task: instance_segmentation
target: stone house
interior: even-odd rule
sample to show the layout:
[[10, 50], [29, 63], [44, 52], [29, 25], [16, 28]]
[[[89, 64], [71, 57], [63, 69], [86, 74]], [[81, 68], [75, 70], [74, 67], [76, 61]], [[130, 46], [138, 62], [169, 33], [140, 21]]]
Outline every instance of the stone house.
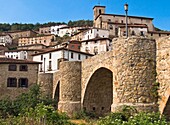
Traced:
[[[148, 28], [145, 24], [139, 25], [135, 24], [137, 25], [133, 24], [129, 24], [128, 27], [128, 35], [131, 36], [148, 36]], [[125, 25], [120, 26], [122, 25], [119, 26], [118, 36], [121, 37], [126, 36], [126, 30]]]
[[66, 48], [56, 48], [58, 49], [54, 49], [40, 53], [35, 54], [31, 55], [33, 56], [33, 61], [35, 61], [42, 62], [42, 63], [39, 68], [40, 73], [41, 72], [48, 73], [53, 73], [59, 70], [59, 65], [61, 61], [81, 61], [90, 57], [94, 55], [87, 53]]
[[24, 92], [28, 91], [28, 90], [32, 85], [37, 84], [38, 76], [38, 67], [40, 63], [38, 62], [31, 61], [25, 60], [19, 60], [7, 58], [0, 58], [0, 67], [1, 71], [0, 78], [0, 96], [1, 94], [0, 98], [4, 98], [4, 97], [8, 96], [12, 99], [13, 99], [20, 94]]
[[10, 45], [12, 44], [12, 37], [8, 34], [4, 35], [0, 35], [0, 45], [6, 46], [7, 44]]
[[42, 44], [46, 46], [48, 46], [52, 43], [50, 42], [54, 42], [55, 38], [55, 35], [50, 35], [52, 34], [48, 35], [43, 35], [32, 37], [25, 37], [19, 38], [18, 45], [19, 46], [31, 45], [38, 44]]
[[42, 27], [40, 28], [39, 29], [39, 34], [42, 34], [47, 35], [51, 34], [51, 27]]
[[17, 39], [23, 37], [33, 37], [37, 35], [37, 32], [36, 32], [32, 30], [28, 30], [26, 31], [11, 31], [6, 33], [9, 34], [10, 34], [13, 39]]
[[18, 50], [23, 49], [28, 49], [26, 50], [31, 49], [45, 49], [47, 47], [43, 44], [32, 44], [34, 45], [29, 45], [21, 46], [17, 46], [17, 48]]
[[96, 55], [97, 54], [98, 54], [109, 51], [112, 49], [112, 40], [108, 38], [96, 38], [92, 39], [81, 41], [81, 46], [80, 50], [84, 52], [85, 52]]

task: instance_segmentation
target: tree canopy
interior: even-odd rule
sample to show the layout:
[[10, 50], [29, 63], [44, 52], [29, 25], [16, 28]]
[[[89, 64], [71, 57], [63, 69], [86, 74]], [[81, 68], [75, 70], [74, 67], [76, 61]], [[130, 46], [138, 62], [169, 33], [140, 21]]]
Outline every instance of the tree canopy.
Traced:
[[41, 27], [45, 27], [58, 25], [65, 24], [71, 27], [74, 26], [91, 26], [93, 25], [93, 21], [91, 20], [85, 20], [71, 21], [71, 19], [68, 23], [62, 22], [50, 22], [41, 24], [39, 23], [34, 24], [30, 23], [11, 23], [13, 24], [5, 23], [0, 23], [0, 32], [11, 31], [15, 31], [19, 30], [23, 31], [28, 30], [37, 30]]

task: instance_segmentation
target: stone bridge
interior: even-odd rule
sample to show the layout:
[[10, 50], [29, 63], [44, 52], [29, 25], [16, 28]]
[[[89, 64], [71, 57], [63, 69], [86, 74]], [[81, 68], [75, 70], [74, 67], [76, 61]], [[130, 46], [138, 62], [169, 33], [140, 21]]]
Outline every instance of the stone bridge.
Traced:
[[[50, 81], [52, 84], [51, 92], [50, 90], [49, 92], [56, 101], [58, 106], [58, 109], [71, 115], [72, 114], [81, 110], [85, 110], [100, 116], [104, 115], [108, 113], [117, 111], [125, 105], [136, 107], [135, 108], [140, 111], [158, 111], [158, 109], [161, 109], [162, 113], [170, 108], [170, 103], [168, 109], [167, 106], [168, 99], [170, 93], [163, 91], [161, 97], [163, 96], [165, 100], [159, 100], [159, 103], [158, 102], [158, 97], [157, 92], [155, 89], [156, 77], [160, 83], [159, 76], [156, 72], [156, 55], [156, 44], [155, 40], [151, 39], [143, 38], [130, 38], [126, 39], [120, 38], [122, 39], [113, 39], [113, 50], [105, 53], [94, 56], [81, 62], [76, 61], [74, 62], [62, 62], [60, 66], [60, 71], [52, 74], [53, 79]], [[44, 76], [40, 78], [40, 83], [46, 82], [47, 85], [48, 81], [47, 78]], [[166, 85], [161, 85], [161, 90]], [[167, 93], [168, 96], [164, 97]], [[158, 103], [161, 104], [160, 108]], [[43, 80], [46, 79], [46, 81]]]

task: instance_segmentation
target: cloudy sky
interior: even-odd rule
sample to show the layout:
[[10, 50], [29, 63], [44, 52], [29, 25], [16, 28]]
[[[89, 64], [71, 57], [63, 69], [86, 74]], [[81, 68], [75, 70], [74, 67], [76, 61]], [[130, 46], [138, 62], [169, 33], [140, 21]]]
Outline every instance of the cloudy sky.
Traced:
[[150, 17], [155, 18], [153, 22], [155, 26], [161, 29], [170, 31], [170, 0], [116, 0], [0, 0], [1, 5], [0, 10], [0, 23], [35, 23], [40, 22], [38, 23], [53, 22], [66, 22], [66, 23], [70, 20], [74, 21], [75, 20], [88, 19], [92, 20], [93, 18], [93, 12], [92, 8], [96, 5], [99, 5], [106, 6], [106, 13], [111, 14], [124, 14], [124, 4], [127, 3], [129, 4], [129, 15], [134, 16], [139, 16]]

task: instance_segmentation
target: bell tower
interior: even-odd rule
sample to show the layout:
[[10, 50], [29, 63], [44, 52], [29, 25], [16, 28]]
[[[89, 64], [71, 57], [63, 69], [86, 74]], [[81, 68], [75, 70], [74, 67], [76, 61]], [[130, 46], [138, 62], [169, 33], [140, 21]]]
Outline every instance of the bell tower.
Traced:
[[104, 14], [105, 12], [105, 6], [94, 6], [93, 8], [94, 18], [95, 21], [96, 17], [100, 15], [100, 14]]
[[100, 14], [104, 14], [105, 12], [105, 6], [94, 6], [93, 9], [93, 26], [96, 27], [96, 20]]

